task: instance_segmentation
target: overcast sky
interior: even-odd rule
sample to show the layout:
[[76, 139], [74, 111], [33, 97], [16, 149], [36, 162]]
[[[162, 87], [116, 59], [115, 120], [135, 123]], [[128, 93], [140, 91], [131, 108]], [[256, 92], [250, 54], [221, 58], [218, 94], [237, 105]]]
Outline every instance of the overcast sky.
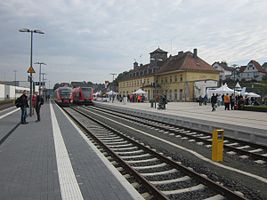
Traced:
[[[246, 65], [251, 59], [255, 59], [261, 64], [267, 60], [267, 0], [261, 0], [135, 0], [12, 0], [0, 0], [0, 80], [14, 80], [14, 70], [17, 70], [17, 80], [27, 80], [26, 72], [30, 62], [30, 34], [17, 32], [21, 28], [38, 29], [44, 31], [45, 35], [34, 34], [33, 43], [33, 62], [44, 62], [48, 65], [41, 68], [47, 75], [47, 79], [51, 81], [51, 85], [56, 82], [71, 81], [90, 81], [98, 83], [102, 83], [106, 80], [112, 81], [112, 73], [118, 74], [131, 68], [134, 61], [145, 64], [149, 62], [149, 53], [159, 47], [173, 55], [180, 51], [190, 51], [194, 48], [198, 48], [198, 55], [210, 64], [216, 61], [226, 61], [231, 64]], [[39, 66], [33, 65], [38, 75]], [[33, 77], [38, 80], [37, 74]]]

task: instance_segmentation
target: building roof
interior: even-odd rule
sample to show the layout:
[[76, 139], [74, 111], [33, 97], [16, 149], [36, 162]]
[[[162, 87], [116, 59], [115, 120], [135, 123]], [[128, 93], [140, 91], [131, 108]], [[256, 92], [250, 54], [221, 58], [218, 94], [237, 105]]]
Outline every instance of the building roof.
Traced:
[[240, 66], [239, 73], [243, 73], [246, 67], [247, 66]]
[[181, 70], [202, 70], [214, 72], [218, 72], [212, 66], [197, 56], [195, 57], [193, 57], [193, 53], [192, 53], [188, 51], [188, 52], [181, 53], [177, 55], [170, 57], [169, 57], [163, 65], [158, 72], [158, 73], [162, 73], [170, 71]]
[[226, 71], [232, 71], [230, 72], [234, 71], [234, 68], [233, 67], [229, 67], [226, 62], [218, 62], [218, 61], [212, 64], [213, 67], [215, 64], [221, 65], [220, 66]]
[[158, 47], [155, 51], [154, 51], [149, 54], [158, 53], [169, 53], [163, 50]]
[[266, 73], [265, 69], [256, 61], [255, 60], [251, 60], [248, 64], [248, 66], [251, 62], [254, 66], [259, 72]]

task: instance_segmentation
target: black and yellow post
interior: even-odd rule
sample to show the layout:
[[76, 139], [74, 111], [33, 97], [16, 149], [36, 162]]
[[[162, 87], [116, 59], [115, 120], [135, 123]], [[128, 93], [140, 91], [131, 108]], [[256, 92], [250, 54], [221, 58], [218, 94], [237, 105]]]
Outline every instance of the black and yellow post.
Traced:
[[220, 162], [218, 161], [223, 161], [223, 153], [224, 137], [224, 130], [222, 129], [214, 129], [212, 133], [212, 160], [215, 161]]

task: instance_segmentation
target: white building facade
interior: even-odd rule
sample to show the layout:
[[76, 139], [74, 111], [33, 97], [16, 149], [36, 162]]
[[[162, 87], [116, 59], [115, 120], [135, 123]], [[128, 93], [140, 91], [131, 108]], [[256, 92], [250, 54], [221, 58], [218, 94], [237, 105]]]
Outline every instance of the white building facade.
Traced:
[[241, 81], [242, 79], [248, 81], [254, 80], [258, 81], [262, 81], [262, 78], [267, 74], [264, 68], [257, 62], [253, 60], [251, 60], [244, 68], [239, 74], [240, 76]]

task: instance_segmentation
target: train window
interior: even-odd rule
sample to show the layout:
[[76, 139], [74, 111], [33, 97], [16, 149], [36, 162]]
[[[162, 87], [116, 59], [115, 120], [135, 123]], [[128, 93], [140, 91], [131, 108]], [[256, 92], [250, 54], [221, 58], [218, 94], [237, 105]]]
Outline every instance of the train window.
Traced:
[[89, 98], [90, 97], [92, 92], [92, 88], [82, 88], [82, 93], [83, 93], [85, 98]]
[[61, 88], [59, 92], [61, 97], [69, 97], [69, 96], [71, 93], [71, 89], [67, 88], [62, 88], [62, 90]]

